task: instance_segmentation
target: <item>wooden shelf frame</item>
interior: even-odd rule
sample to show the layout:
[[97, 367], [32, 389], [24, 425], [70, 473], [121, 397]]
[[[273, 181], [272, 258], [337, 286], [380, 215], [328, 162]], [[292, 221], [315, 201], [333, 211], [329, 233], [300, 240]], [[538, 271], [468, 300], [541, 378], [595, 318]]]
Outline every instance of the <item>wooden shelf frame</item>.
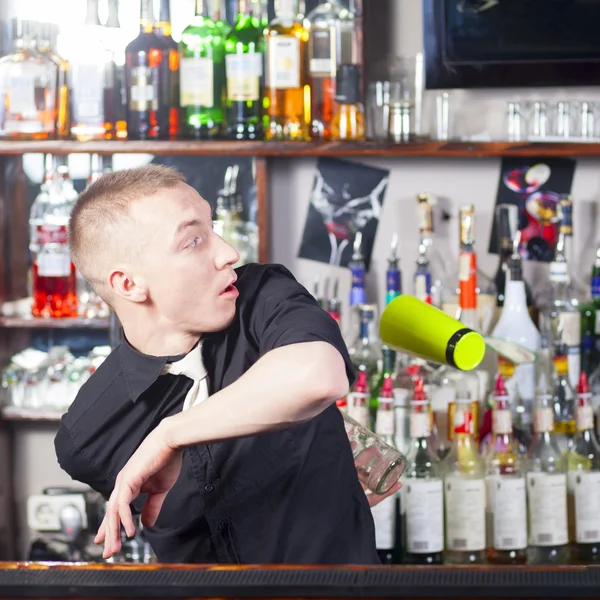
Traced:
[[434, 141], [422, 140], [400, 144], [383, 144], [372, 142], [312, 142], [192, 141], [97, 141], [81, 142], [73, 140], [29, 141], [6, 141], [0, 141], [0, 155], [20, 155], [30, 153], [68, 154], [81, 153], [109, 155], [123, 153], [182, 156], [247, 156], [270, 158], [335, 156], [339, 157], [366, 156], [393, 157], [482, 157], [521, 156], [591, 157], [600, 155], [600, 142], [590, 143], [568, 142], [496, 142]]

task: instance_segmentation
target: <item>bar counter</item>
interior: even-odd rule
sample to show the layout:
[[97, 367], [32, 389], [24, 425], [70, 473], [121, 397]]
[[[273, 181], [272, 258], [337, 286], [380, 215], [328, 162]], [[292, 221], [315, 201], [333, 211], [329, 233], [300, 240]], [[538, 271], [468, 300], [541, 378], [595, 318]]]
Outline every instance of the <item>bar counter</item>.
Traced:
[[578, 598], [600, 598], [600, 566], [528, 567], [391, 567], [345, 566], [340, 567], [277, 565], [141, 565], [131, 564], [0, 562], [0, 598], [117, 598], [121, 599], [166, 598], [295, 598], [335, 599], [368, 598], [438, 599], [445, 598], [473, 599]]

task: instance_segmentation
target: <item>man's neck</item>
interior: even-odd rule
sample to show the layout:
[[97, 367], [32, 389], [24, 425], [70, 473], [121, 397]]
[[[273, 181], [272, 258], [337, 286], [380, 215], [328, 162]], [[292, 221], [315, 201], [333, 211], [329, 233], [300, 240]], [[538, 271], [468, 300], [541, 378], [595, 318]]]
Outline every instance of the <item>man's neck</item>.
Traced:
[[123, 324], [124, 335], [131, 346], [141, 353], [152, 356], [174, 356], [186, 354], [197, 344], [200, 338], [198, 334], [171, 331], [167, 332], [158, 328], [144, 327], [137, 327], [131, 324], [127, 325]]

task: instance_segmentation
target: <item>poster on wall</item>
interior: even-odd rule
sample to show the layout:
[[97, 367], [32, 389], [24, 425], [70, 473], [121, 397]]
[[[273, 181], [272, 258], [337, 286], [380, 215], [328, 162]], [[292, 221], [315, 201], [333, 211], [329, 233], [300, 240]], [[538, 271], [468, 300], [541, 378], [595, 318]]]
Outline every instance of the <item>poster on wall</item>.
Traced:
[[[562, 158], [527, 158], [505, 157], [502, 161], [496, 200], [496, 204], [512, 204], [519, 208], [518, 226], [521, 233], [521, 252], [524, 259], [546, 262], [553, 260], [557, 241], [559, 216], [558, 205], [561, 198], [570, 194], [576, 165], [576, 161]], [[498, 243], [495, 218], [494, 217], [488, 252], [498, 254]]]
[[298, 256], [304, 258], [337, 266], [347, 267], [352, 256], [354, 240], [357, 232], [362, 232], [362, 248], [366, 269], [369, 269], [373, 246], [389, 176], [388, 170], [333, 158], [320, 158], [317, 163], [304, 230]]

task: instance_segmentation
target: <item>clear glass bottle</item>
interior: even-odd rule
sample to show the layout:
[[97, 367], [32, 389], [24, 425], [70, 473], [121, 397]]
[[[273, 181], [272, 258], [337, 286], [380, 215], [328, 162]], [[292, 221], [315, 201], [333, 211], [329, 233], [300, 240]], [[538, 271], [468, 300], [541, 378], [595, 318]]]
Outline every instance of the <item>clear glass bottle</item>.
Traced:
[[361, 102], [359, 65], [354, 64], [343, 64], [338, 66], [336, 81], [335, 109], [331, 123], [331, 140], [362, 140], [365, 136], [365, 124], [364, 109]]
[[551, 394], [544, 391], [547, 387], [543, 375], [539, 386], [541, 393], [536, 399], [534, 418], [534, 429], [535, 433], [528, 459], [527, 487], [529, 544], [528, 551], [528, 564], [565, 564], [569, 558], [567, 522], [567, 481], [564, 457], [559, 450], [553, 433], [554, 421], [554, 414]]
[[477, 257], [474, 249], [475, 237], [475, 213], [473, 205], [462, 205], [459, 210], [459, 230], [460, 244], [459, 267], [459, 313], [458, 317], [465, 326], [476, 331], [480, 330], [477, 305]]
[[77, 317], [77, 301], [75, 265], [71, 262], [67, 236], [68, 223], [77, 195], [68, 176], [65, 157], [46, 155], [46, 173], [40, 192], [32, 205], [30, 213], [30, 249], [33, 254], [32, 276], [33, 316], [49, 318]]
[[429, 395], [431, 399], [431, 404], [433, 416], [432, 435], [431, 443], [437, 454], [440, 459], [444, 459], [450, 450], [452, 437], [449, 432], [453, 428], [453, 424], [449, 419], [450, 406], [455, 405], [457, 394], [456, 380], [452, 377], [453, 373], [451, 368], [446, 366], [440, 366], [433, 374], [431, 379]]
[[36, 30], [34, 22], [13, 19], [12, 23], [14, 47], [10, 54], [0, 59], [0, 138], [11, 139], [30, 139], [43, 140], [53, 138], [56, 132], [56, 101], [57, 65], [49, 57], [36, 50]]
[[479, 453], [478, 446], [474, 436], [474, 421], [471, 398], [464, 380], [459, 380], [454, 418], [454, 439], [449, 452], [443, 463], [445, 478], [444, 486], [445, 492], [445, 530], [446, 564], [484, 564], [486, 560], [486, 508], [485, 463]]
[[225, 82], [225, 39], [220, 35], [216, 25], [210, 17], [207, 0], [196, 0], [195, 16], [191, 24], [182, 31], [180, 46], [181, 61], [180, 84], [180, 98], [184, 137], [192, 139], [208, 139], [218, 137], [223, 133], [223, 110], [222, 99]]
[[587, 564], [600, 561], [600, 512], [598, 505], [600, 494], [600, 447], [594, 436], [594, 423], [592, 407], [590, 403], [591, 395], [585, 371], [581, 371], [578, 389], [578, 400], [576, 410], [576, 434], [571, 448], [567, 456], [568, 509], [569, 540], [573, 545], [573, 558], [580, 563]]
[[263, 73], [264, 41], [260, 23], [250, 0], [240, 0], [238, 17], [235, 27], [229, 34], [225, 42], [226, 84], [226, 138], [241, 140], [246, 139], [251, 140], [263, 139], [261, 84]]
[[524, 470], [518, 447], [512, 432], [512, 417], [509, 397], [501, 375], [496, 378], [495, 401], [492, 418], [493, 441], [486, 459], [488, 561], [492, 564], [525, 564], [527, 557], [527, 534], [526, 489]]
[[555, 440], [561, 452], [566, 452], [571, 445], [573, 438], [576, 432], [575, 421], [575, 393], [570, 383], [568, 368], [567, 346], [559, 341], [555, 343], [554, 350], [554, 354], [552, 359], [555, 371], [553, 381], [552, 392], [554, 412], [554, 426]]
[[407, 464], [403, 477], [403, 489], [402, 497], [404, 513], [405, 549], [404, 559], [406, 564], [429, 565], [438, 565], [443, 563], [444, 537], [444, 501], [442, 464], [431, 445], [431, 414], [422, 379], [417, 379], [412, 400], [412, 410], [410, 418], [410, 448], [407, 455]]
[[56, 117], [56, 136], [60, 139], [64, 139], [69, 138], [71, 122], [71, 96], [72, 92], [71, 71], [71, 66], [67, 60], [57, 53], [56, 47], [58, 35], [58, 26], [50, 23], [38, 23], [38, 34], [37, 47], [38, 51], [55, 63], [57, 68], [56, 97], [55, 101]]
[[160, 71], [159, 78], [160, 83], [159, 92], [159, 113], [158, 118], [160, 123], [168, 124], [167, 138], [176, 139], [180, 131], [180, 61], [179, 48], [172, 36], [172, 29], [170, 9], [170, 0], [160, 0], [160, 6], [159, 21], [155, 24], [154, 31], [163, 47], [163, 56], [159, 67]]
[[311, 138], [326, 140], [331, 139], [335, 107], [337, 70], [340, 64], [353, 64], [357, 60], [355, 16], [337, 0], [320, 2], [308, 15], [307, 19], [309, 26], [308, 55], [308, 67], [310, 80], [311, 102]]
[[293, 140], [310, 140], [308, 123], [310, 116], [310, 107], [307, 101], [310, 90], [308, 86], [305, 60], [309, 31], [298, 17], [298, 0], [276, 0], [276, 17], [265, 30], [266, 53], [265, 57], [266, 71], [265, 98], [266, 107], [265, 126], [265, 139], [270, 140], [280, 139]]

